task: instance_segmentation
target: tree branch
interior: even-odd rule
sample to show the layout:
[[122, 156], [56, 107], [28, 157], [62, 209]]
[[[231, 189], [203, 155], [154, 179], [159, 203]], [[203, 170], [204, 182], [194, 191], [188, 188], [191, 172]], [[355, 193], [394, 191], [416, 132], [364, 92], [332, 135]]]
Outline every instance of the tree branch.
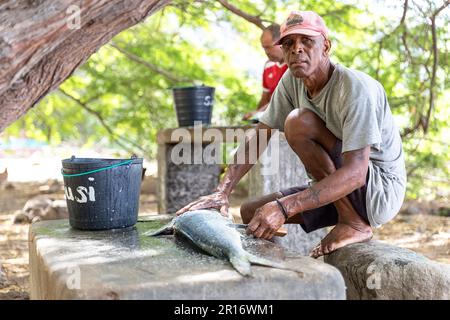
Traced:
[[432, 111], [433, 111], [435, 103], [435, 94], [436, 76], [438, 64], [439, 56], [439, 51], [437, 45], [436, 23], [436, 19], [440, 12], [446, 8], [450, 4], [450, 0], [446, 0], [441, 7], [434, 11], [431, 17], [431, 24], [433, 61], [432, 68], [430, 84], [429, 105], [424, 121], [424, 127], [423, 127], [425, 134], [428, 129]]
[[106, 123], [102, 115], [97, 111], [91, 108], [85, 103], [71, 95], [62, 89], [58, 87], [58, 91], [68, 98], [75, 102], [84, 109], [95, 116], [99, 120], [101, 124], [107, 131], [110, 135], [114, 142], [129, 152], [134, 153], [134, 151], [127, 146], [120, 142], [119, 139], [124, 141], [130, 144], [141, 151], [146, 152], [147, 151], [134, 142], [128, 139], [118, 135], [114, 133], [113, 129]]
[[124, 49], [111, 42], [109, 45], [124, 55], [129, 59], [144, 66], [150, 70], [159, 74], [160, 74], [171, 81], [176, 82], [191, 82], [193, 81], [187, 78], [179, 78], [155, 65]]
[[408, 8], [408, 1], [410, 0], [405, 0], [404, 3], [403, 7], [403, 11], [401, 19], [399, 23], [395, 29], [391, 32], [393, 33], [403, 26], [404, 24], [405, 26], [405, 21]]
[[376, 78], [376, 80], [380, 81], [379, 80], [379, 75], [381, 63], [381, 57], [382, 53], [383, 45], [384, 38], [382, 38], [379, 42], [379, 46], [378, 50], [377, 59]]
[[257, 16], [252, 16], [245, 12], [230, 4], [228, 1], [224, 0], [217, 0], [221, 5], [230, 11], [248, 21], [254, 24], [261, 29], [265, 29], [265, 27], [263, 23], [263, 20]]
[[406, 53], [408, 58], [408, 62], [411, 64], [413, 64], [414, 63], [411, 52], [408, 45], [406, 40], [407, 34], [406, 30], [402, 33], [401, 40], [402, 38], [402, 42], [405, 48]]
[[421, 125], [421, 120], [422, 116], [419, 116], [419, 120], [411, 127], [405, 128], [401, 134], [401, 137], [404, 138], [408, 136], [417, 130]]
[[[435, 106], [436, 94], [435, 90], [437, 69], [439, 62], [439, 52], [437, 42], [436, 19], [440, 12], [450, 5], [450, 0], [445, 0], [441, 6], [435, 10], [429, 18], [431, 21], [431, 34], [432, 46], [431, 50], [423, 47], [418, 41], [417, 37], [413, 37], [413, 42], [425, 52], [430, 51], [428, 58], [422, 65], [428, 75], [428, 79], [426, 81], [430, 80], [429, 87], [428, 107], [426, 113], [420, 112], [417, 120], [413, 126], [403, 129], [402, 137], [406, 137], [421, 127], [425, 135], [428, 131], [432, 112]], [[410, 50], [407, 44], [407, 32], [405, 26], [401, 36], [401, 40], [405, 48], [406, 54], [408, 59], [411, 64], [415, 64]], [[408, 5], [408, 0], [405, 0], [403, 14], [399, 25], [389, 35], [393, 33], [400, 28], [405, 25], [406, 13]], [[412, 2], [425, 17], [428, 15], [422, 10], [421, 6], [417, 5], [413, 0]], [[431, 71], [428, 65], [431, 58], [432, 62]]]

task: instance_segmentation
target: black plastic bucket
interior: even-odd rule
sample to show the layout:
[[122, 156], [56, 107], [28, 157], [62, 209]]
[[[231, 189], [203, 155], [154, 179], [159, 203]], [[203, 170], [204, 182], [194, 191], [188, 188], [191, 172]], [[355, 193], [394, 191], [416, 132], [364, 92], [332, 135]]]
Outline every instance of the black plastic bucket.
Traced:
[[142, 173], [143, 158], [117, 159], [73, 158], [62, 160], [62, 171], [70, 225], [74, 228], [84, 230], [103, 230], [129, 227], [136, 224], [138, 215]]
[[196, 86], [192, 87], [185, 87], [173, 88], [173, 94], [178, 122], [180, 127], [193, 126], [195, 121], [201, 122], [203, 125], [207, 125], [211, 124], [212, 111], [213, 107], [215, 88], [206, 86]]

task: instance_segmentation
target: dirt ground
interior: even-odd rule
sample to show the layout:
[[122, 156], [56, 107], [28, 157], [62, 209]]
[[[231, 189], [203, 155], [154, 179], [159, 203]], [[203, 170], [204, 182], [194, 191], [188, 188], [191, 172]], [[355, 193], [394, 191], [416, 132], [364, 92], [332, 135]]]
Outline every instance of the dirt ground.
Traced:
[[[29, 299], [28, 241], [27, 243], [29, 224], [13, 224], [14, 213], [22, 208], [27, 200], [41, 193], [47, 184], [43, 183], [21, 182], [23, 183], [12, 183], [13, 189], [1, 188], [0, 195], [0, 299]], [[450, 217], [430, 214], [429, 205], [421, 203], [407, 202], [402, 211], [393, 221], [375, 231], [375, 239], [399, 246], [411, 249], [424, 255], [433, 260], [450, 264]], [[155, 181], [153, 177], [149, 177], [144, 180], [141, 197], [140, 214], [156, 214], [157, 210], [155, 191]], [[234, 216], [239, 217], [239, 206], [246, 199], [242, 196], [234, 196], [231, 200], [231, 211]], [[47, 195], [53, 199], [64, 199], [63, 189]]]

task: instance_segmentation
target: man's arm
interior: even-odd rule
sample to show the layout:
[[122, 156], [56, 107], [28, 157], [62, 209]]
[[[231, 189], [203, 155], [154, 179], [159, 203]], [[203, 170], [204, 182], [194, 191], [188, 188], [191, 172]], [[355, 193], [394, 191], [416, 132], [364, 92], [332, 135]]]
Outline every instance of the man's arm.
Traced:
[[[228, 198], [234, 188], [245, 174], [251, 169], [254, 164], [250, 163], [250, 146], [256, 143], [257, 147], [257, 159], [261, 155], [266, 148], [268, 144], [262, 144], [260, 140], [260, 135], [265, 134], [267, 143], [272, 135], [273, 129], [262, 123], [258, 123], [253, 134], [249, 137], [246, 137], [245, 142], [240, 145], [235, 155], [233, 164], [229, 165], [222, 180], [216, 189], [216, 193], [202, 197], [195, 201], [178, 210], [176, 214], [179, 215], [187, 211], [209, 208], [220, 208], [221, 214], [227, 216], [229, 204]], [[237, 163], [237, 158], [243, 148], [245, 148], [245, 160], [243, 164]]]
[[[299, 213], [326, 205], [344, 197], [356, 189], [364, 185], [366, 181], [370, 151], [370, 145], [364, 148], [343, 153], [343, 165], [333, 173], [318, 182], [311, 187], [298, 193], [278, 199], [286, 210], [289, 218]], [[285, 222], [285, 218], [277, 202], [272, 201], [259, 208], [248, 227], [248, 232], [253, 234], [257, 237], [263, 237], [270, 239], [273, 235]]]
[[264, 110], [259, 110], [263, 107], [267, 107], [267, 106], [270, 101], [271, 97], [271, 93], [268, 91], [263, 91], [261, 98], [258, 104], [257, 109], [258, 111], [262, 111]]
[[[217, 188], [217, 190], [225, 193], [229, 196], [234, 188], [245, 174], [255, 165], [250, 163], [250, 155], [249, 153], [251, 144], [254, 143], [254, 139], [256, 139], [257, 151], [257, 157], [259, 160], [259, 157], [265, 149], [266, 149], [267, 145], [261, 145], [261, 142], [259, 138], [261, 129], [266, 135], [266, 141], [268, 142], [272, 135], [272, 129], [266, 125], [262, 123], [258, 123], [256, 127], [255, 134], [248, 139], [246, 139], [245, 143], [241, 144], [235, 155], [234, 159], [234, 163], [228, 166], [226, 173], [222, 180]], [[245, 164], [237, 164], [237, 157], [239, 153], [244, 146], [245, 148]]]
[[333, 173], [315, 184], [311, 187], [299, 193], [285, 197], [280, 200], [285, 207], [289, 217], [293, 216], [298, 213], [324, 206], [344, 197], [362, 186], [366, 183], [366, 177], [368, 169], [368, 164], [370, 152], [370, 146], [364, 148], [343, 153], [343, 165]]

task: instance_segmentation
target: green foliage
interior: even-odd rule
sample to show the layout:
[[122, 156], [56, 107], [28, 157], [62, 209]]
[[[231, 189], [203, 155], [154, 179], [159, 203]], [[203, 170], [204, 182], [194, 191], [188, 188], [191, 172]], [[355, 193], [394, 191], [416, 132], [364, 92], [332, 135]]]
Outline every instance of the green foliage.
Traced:
[[[189, 1], [175, 0], [171, 6], [165, 8], [142, 23], [121, 33], [95, 54], [54, 92], [46, 97], [25, 116], [7, 129], [6, 134], [13, 136], [25, 131], [28, 136], [55, 144], [68, 141], [87, 146], [104, 145], [118, 147], [128, 154], [132, 151], [152, 159], [156, 154], [156, 133], [162, 128], [177, 126], [171, 88], [201, 83], [216, 87], [213, 123], [223, 125], [239, 123], [243, 114], [255, 108], [261, 92], [260, 77], [236, 66], [235, 61], [241, 57], [240, 48], [247, 46], [259, 54], [263, 62], [263, 53], [259, 45], [260, 29], [222, 6], [218, 1]], [[229, 0], [228, 2], [247, 14], [258, 17], [267, 25], [274, 21], [281, 22], [289, 11], [295, 9], [314, 10], [323, 16], [331, 32], [333, 61], [366, 72], [382, 83], [386, 90], [394, 114], [404, 134], [412, 128], [404, 140], [409, 176], [408, 197], [431, 196], [448, 189], [450, 177], [448, 144], [450, 109], [450, 75], [448, 26], [450, 9], [444, 9], [436, 19], [436, 42], [432, 41], [431, 18], [443, 1], [426, 0], [418, 3], [409, 1], [405, 17], [401, 20], [403, 13], [403, 2], [330, 0], [325, 1], [271, 0]], [[437, 46], [439, 61], [433, 72], [434, 46]], [[225, 30], [229, 38], [224, 37]]]

